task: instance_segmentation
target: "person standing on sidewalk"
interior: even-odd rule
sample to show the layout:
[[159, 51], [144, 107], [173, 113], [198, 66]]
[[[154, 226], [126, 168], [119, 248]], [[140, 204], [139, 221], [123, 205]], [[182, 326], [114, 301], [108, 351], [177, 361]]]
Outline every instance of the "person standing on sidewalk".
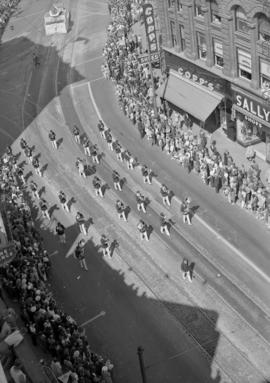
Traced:
[[77, 212], [75, 219], [79, 226], [80, 232], [84, 234], [85, 235], [87, 235], [87, 232], [85, 223], [85, 219], [83, 214], [79, 212]]
[[66, 241], [65, 229], [64, 225], [63, 225], [59, 222], [58, 221], [55, 229], [55, 230], [61, 243], [65, 243]]
[[77, 126], [75, 124], [72, 131], [74, 136], [75, 142], [79, 144], [81, 143], [80, 136], [80, 132]]
[[56, 138], [56, 135], [54, 131], [52, 130], [50, 130], [49, 133], [48, 138], [49, 136], [49, 139], [51, 142], [54, 149], [58, 149]]
[[125, 211], [126, 211], [126, 207], [122, 201], [118, 200], [116, 202], [116, 210], [118, 214], [119, 219], [123, 219], [126, 223], [127, 221], [127, 219]]
[[105, 257], [107, 256], [111, 258], [110, 243], [110, 241], [108, 237], [104, 234], [102, 234], [100, 241], [102, 252], [103, 252], [103, 256]]
[[192, 274], [191, 265], [190, 265], [188, 260], [185, 258], [184, 258], [181, 265], [182, 276], [184, 280], [187, 278], [188, 278], [189, 282], [192, 282]]
[[40, 201], [40, 208], [42, 212], [43, 216], [49, 220], [50, 220], [50, 215], [48, 209], [47, 201], [46, 200], [42, 198]]
[[88, 269], [85, 258], [85, 240], [83, 239], [81, 239], [78, 243], [75, 249], [75, 256], [79, 261], [81, 268], [82, 268], [86, 271], [88, 271]]
[[140, 220], [137, 226], [138, 229], [140, 233], [141, 240], [147, 239], [145, 240], [149, 241], [148, 228], [146, 224], [143, 220]]
[[31, 180], [30, 185], [30, 187], [33, 197], [38, 199], [39, 201], [40, 197], [38, 191], [38, 186], [34, 180]]
[[164, 184], [163, 183], [160, 189], [160, 191], [162, 198], [163, 204], [169, 206], [169, 207], [171, 206], [170, 197], [170, 191], [166, 185]]
[[102, 199], [104, 196], [104, 194], [102, 188], [102, 182], [100, 178], [96, 176], [95, 175], [92, 182], [96, 195], [101, 197]]
[[142, 210], [145, 214], [146, 212], [146, 203], [145, 198], [141, 193], [140, 191], [137, 191], [136, 194], [137, 210], [140, 211]]
[[161, 213], [160, 216], [160, 232], [163, 234], [165, 234], [170, 237], [170, 233], [169, 229], [170, 225], [169, 221], [166, 218], [166, 217], [164, 213]]
[[64, 211], [65, 209], [67, 212], [71, 212], [70, 211], [69, 207], [67, 203], [67, 199], [66, 194], [62, 191], [60, 191], [58, 195], [59, 200], [61, 205]]
[[188, 223], [188, 225], [192, 225], [190, 217], [190, 203], [191, 201], [189, 197], [186, 197], [182, 203], [181, 205], [181, 209], [183, 217], [183, 223]]
[[41, 177], [42, 177], [42, 173], [40, 168], [40, 164], [38, 158], [33, 158], [32, 164], [34, 168], [37, 175]]
[[113, 170], [112, 177], [115, 190], [123, 191], [122, 190], [121, 181], [119, 173], [115, 170]]

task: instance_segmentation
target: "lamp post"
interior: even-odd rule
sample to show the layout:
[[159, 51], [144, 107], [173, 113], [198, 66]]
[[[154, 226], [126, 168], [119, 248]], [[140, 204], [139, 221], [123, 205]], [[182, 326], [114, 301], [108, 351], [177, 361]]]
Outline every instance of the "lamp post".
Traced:
[[137, 349], [137, 351], [139, 362], [141, 374], [142, 379], [142, 383], [147, 383], [145, 368], [143, 356], [143, 352], [144, 350], [142, 346], [139, 346]]

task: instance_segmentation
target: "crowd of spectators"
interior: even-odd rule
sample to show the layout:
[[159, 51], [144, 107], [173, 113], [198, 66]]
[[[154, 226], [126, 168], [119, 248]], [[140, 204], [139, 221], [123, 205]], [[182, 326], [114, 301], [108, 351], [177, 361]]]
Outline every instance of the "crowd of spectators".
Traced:
[[9, 19], [16, 6], [17, 6], [20, 0], [0, 0], [0, 28], [2, 28], [5, 26]]
[[50, 275], [51, 264], [49, 255], [44, 248], [43, 240], [40, 234], [35, 228], [30, 209], [25, 200], [22, 190], [21, 183], [17, 177], [18, 167], [10, 149], [9, 154], [4, 156], [0, 165], [0, 179], [1, 207], [5, 212], [15, 247], [15, 257], [9, 264], [1, 265], [0, 272], [3, 288], [11, 299], [18, 301], [21, 312], [21, 317], [31, 337], [33, 344], [42, 347], [53, 358], [51, 367], [55, 375], [59, 376], [68, 371], [72, 371], [70, 381], [81, 383], [92, 383], [97, 382], [112, 383], [111, 372], [113, 365], [92, 351], [84, 331], [76, 323], [74, 319], [59, 308], [52, 294], [48, 289], [46, 283]]
[[149, 66], [141, 64], [138, 58], [143, 51], [140, 37], [133, 34], [132, 26], [140, 18], [142, 2], [129, 0], [113, 0], [109, 3], [112, 20], [108, 28], [106, 44], [103, 51], [104, 61], [102, 68], [105, 78], [109, 79], [114, 83], [116, 95], [121, 109], [139, 131], [142, 138], [146, 137], [152, 145], [157, 145], [181, 165], [189, 174], [192, 170], [199, 175], [204, 183], [215, 189], [217, 193], [222, 192], [231, 204], [236, 204], [253, 213], [259, 219], [263, 220], [268, 224], [269, 209], [270, 205], [267, 189], [260, 179], [260, 170], [254, 158], [250, 158], [250, 163], [248, 167], [236, 165], [234, 160], [228, 151], [219, 154], [215, 140], [208, 143], [204, 129], [197, 134], [193, 134], [191, 118], [185, 113], [179, 113], [170, 109], [166, 101], [158, 107], [158, 113], [155, 117], [153, 102], [153, 92], [162, 84], [166, 77], [154, 71], [154, 80], [155, 90], [152, 87]]

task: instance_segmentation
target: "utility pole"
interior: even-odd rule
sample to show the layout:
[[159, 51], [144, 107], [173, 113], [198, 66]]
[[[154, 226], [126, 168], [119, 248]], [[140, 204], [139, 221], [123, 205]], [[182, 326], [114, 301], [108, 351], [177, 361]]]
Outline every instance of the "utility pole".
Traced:
[[137, 348], [137, 352], [139, 360], [140, 367], [142, 380], [142, 383], [147, 383], [146, 375], [145, 371], [145, 367], [144, 363], [143, 354], [144, 349], [140, 346]]

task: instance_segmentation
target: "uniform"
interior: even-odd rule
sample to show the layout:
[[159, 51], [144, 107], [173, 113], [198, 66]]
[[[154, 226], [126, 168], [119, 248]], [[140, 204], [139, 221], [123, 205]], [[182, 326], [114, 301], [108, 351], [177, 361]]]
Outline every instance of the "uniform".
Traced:
[[50, 129], [49, 135], [48, 135], [54, 149], [55, 149], [59, 148], [57, 146], [56, 138], [56, 134], [51, 130]]
[[84, 240], [80, 240], [75, 249], [75, 256], [79, 261], [81, 268], [84, 268], [87, 272], [88, 270], [88, 269], [85, 258], [85, 242]]
[[190, 266], [188, 260], [184, 258], [182, 264], [181, 263], [181, 268], [183, 279], [186, 279], [186, 277], [188, 278], [189, 282], [192, 282], [192, 271]]
[[56, 230], [56, 234], [57, 234], [59, 238], [61, 243], [65, 243], [66, 241], [65, 231], [65, 227], [59, 222], [58, 222], [55, 229]]
[[40, 199], [40, 197], [38, 191], [38, 185], [32, 180], [30, 183], [30, 188], [34, 197], [35, 198]]
[[142, 169], [141, 169], [144, 181], [144, 183], [147, 183], [152, 184], [151, 177], [151, 173], [152, 173], [150, 169], [147, 168], [147, 166], [143, 166]]
[[93, 186], [95, 190], [96, 195], [99, 196], [103, 198], [104, 196], [104, 194], [102, 190], [102, 183], [100, 179], [96, 176], [95, 176], [92, 182], [93, 184]]
[[32, 162], [32, 164], [35, 170], [36, 174], [40, 176], [41, 178], [42, 176], [42, 174], [40, 168], [39, 160], [36, 158], [34, 158]]
[[169, 196], [170, 193], [168, 187], [167, 189], [166, 185], [162, 185], [162, 186], [160, 190], [160, 191], [162, 198], [163, 204], [166, 205], [170, 206], [171, 205], [170, 201]]
[[90, 144], [89, 139], [85, 139], [83, 143], [84, 151], [85, 155], [90, 156], [91, 156], [90, 149]]
[[187, 197], [183, 202], [181, 206], [181, 210], [183, 215], [183, 223], [187, 223], [186, 222], [190, 225], [192, 225], [190, 218], [190, 201]]
[[48, 218], [46, 219], [50, 220], [50, 216], [49, 214], [46, 200], [42, 199], [40, 203], [40, 207], [43, 214], [45, 218]]
[[125, 207], [124, 203], [119, 200], [116, 203], [116, 209], [120, 220], [121, 218], [125, 221], [127, 221], [127, 218], [125, 212], [126, 207]]
[[62, 208], [68, 212], [70, 212], [70, 210], [67, 204], [67, 200], [66, 196], [64, 192], [60, 191], [58, 196], [59, 198], [59, 200], [61, 204]]
[[80, 231], [85, 235], [87, 235], [87, 233], [85, 223], [85, 219], [82, 213], [78, 212], [77, 213], [75, 218], [77, 223], [78, 223]]
[[147, 225], [143, 222], [145, 221], [140, 220], [140, 221], [137, 227], [140, 233], [141, 240], [147, 239], [145, 240], [149, 241], [149, 236], [147, 230]]
[[114, 170], [112, 174], [113, 181], [115, 190], [123, 191], [122, 190], [120, 176], [117, 171]]
[[103, 256], [107, 256], [111, 257], [111, 252], [109, 244], [109, 239], [104, 235], [103, 234], [100, 241], [103, 254]]
[[136, 191], [136, 195], [137, 209], [138, 211], [142, 211], [141, 210], [145, 213], [146, 213], [145, 204], [145, 197], [138, 191], [137, 193]]
[[73, 129], [73, 133], [74, 137], [76, 143], [80, 144], [80, 132], [77, 126], [74, 125]]
[[99, 164], [100, 160], [99, 162], [99, 157], [97, 147], [96, 145], [92, 145], [90, 148], [91, 158], [92, 156], [93, 162], [94, 162], [98, 164]]
[[170, 236], [169, 228], [169, 224], [167, 220], [166, 219], [165, 215], [161, 213], [160, 216], [160, 232], [163, 234], [167, 234], [165, 235]]

